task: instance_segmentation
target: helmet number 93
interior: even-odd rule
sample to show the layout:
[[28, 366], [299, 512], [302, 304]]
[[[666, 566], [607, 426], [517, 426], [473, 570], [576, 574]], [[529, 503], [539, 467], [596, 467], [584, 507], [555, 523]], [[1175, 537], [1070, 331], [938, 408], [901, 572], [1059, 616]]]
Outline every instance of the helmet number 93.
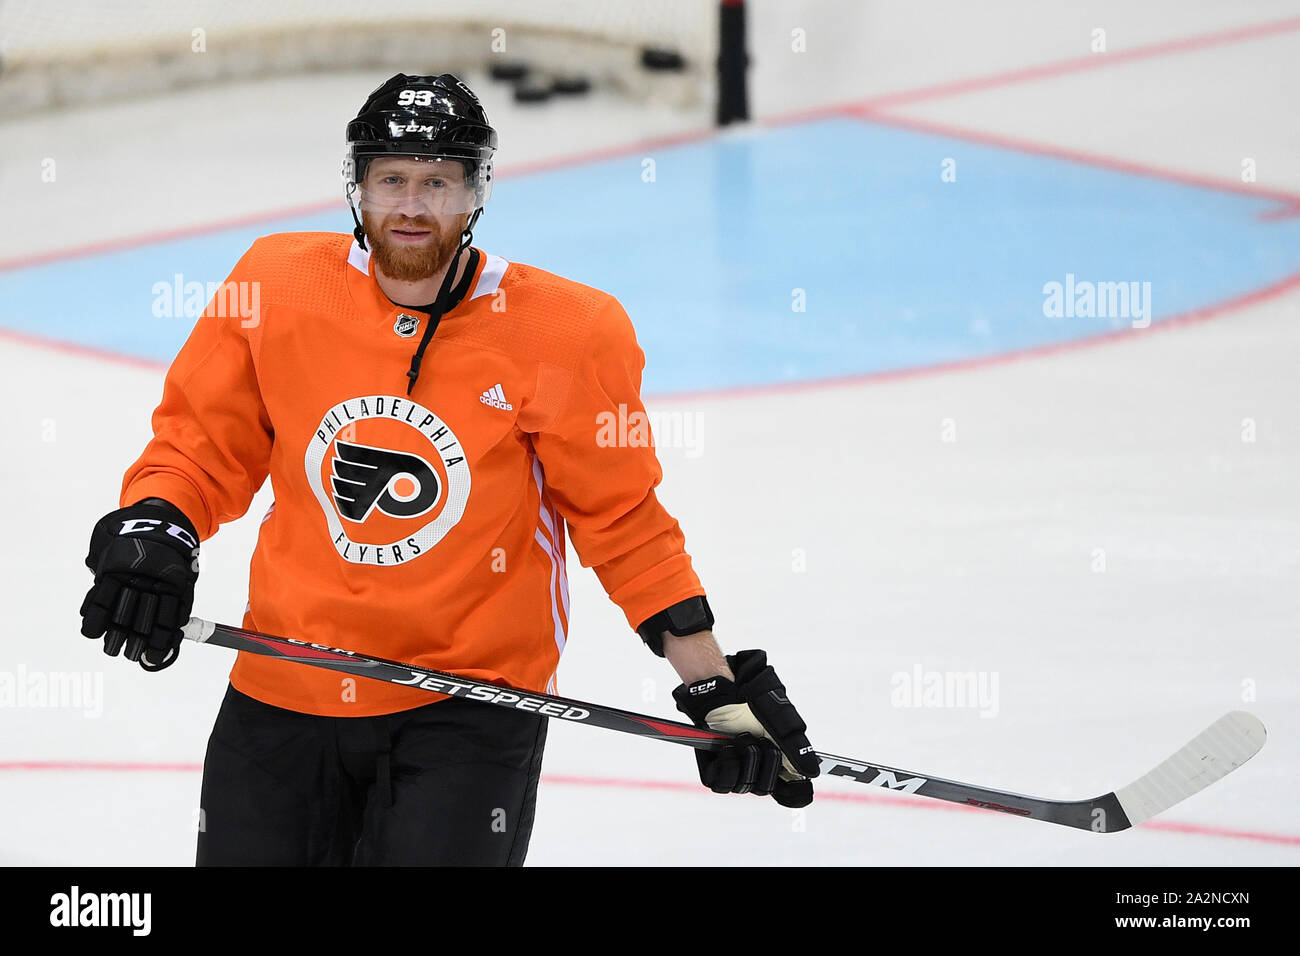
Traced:
[[398, 98], [398, 105], [403, 106], [428, 106], [432, 105], [433, 99], [433, 91], [429, 90], [419, 90], [407, 89], [400, 92]]

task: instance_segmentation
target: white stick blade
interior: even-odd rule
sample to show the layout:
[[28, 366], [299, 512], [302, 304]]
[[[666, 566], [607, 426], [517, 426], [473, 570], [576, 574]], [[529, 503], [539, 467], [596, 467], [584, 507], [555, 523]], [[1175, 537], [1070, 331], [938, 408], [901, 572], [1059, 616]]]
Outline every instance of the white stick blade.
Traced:
[[1241, 765], [1261, 749], [1266, 739], [1266, 731], [1262, 723], [1250, 713], [1233, 711], [1220, 718], [1176, 753], [1147, 774], [1115, 793], [1131, 825], [1135, 826], [1205, 788]]

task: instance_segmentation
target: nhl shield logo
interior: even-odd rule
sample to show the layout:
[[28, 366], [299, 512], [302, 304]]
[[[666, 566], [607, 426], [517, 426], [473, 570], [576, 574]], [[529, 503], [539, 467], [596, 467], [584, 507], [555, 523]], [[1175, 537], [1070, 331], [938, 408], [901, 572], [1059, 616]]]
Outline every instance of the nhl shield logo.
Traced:
[[402, 337], [410, 337], [414, 335], [418, 328], [419, 322], [418, 318], [402, 312], [396, 319], [393, 329], [396, 334]]

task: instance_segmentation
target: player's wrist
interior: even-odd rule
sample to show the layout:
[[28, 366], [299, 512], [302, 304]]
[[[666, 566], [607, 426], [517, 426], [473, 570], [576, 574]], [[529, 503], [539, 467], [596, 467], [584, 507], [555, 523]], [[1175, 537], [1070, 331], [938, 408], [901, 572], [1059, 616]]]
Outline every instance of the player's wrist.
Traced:
[[711, 632], [715, 620], [706, 596], [698, 595], [680, 601], [645, 620], [636, 630], [643, 641], [656, 656], [665, 657], [665, 636], [670, 635], [678, 637], [693, 636], [707, 631]]

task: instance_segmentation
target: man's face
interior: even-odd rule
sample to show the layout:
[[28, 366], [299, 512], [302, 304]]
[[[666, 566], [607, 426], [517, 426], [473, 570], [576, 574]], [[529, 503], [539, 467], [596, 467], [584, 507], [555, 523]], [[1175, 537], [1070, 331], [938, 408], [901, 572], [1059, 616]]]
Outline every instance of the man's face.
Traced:
[[360, 204], [363, 227], [377, 266], [386, 276], [401, 281], [418, 281], [429, 278], [445, 268], [458, 248], [463, 230], [473, 209], [474, 191], [465, 183], [463, 164], [454, 160], [422, 160], [409, 157], [386, 157], [370, 161], [360, 191]]

